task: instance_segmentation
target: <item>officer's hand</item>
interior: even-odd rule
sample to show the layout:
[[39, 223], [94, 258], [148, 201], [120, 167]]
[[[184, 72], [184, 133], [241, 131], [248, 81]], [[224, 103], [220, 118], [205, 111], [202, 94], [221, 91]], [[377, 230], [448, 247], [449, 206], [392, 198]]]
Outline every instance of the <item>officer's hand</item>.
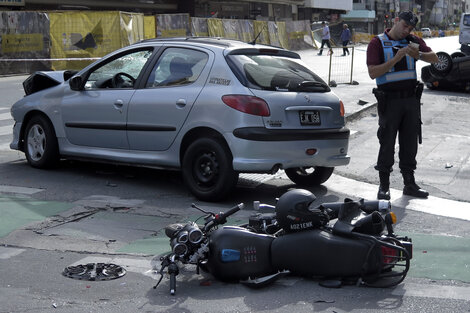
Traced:
[[407, 48], [408, 50], [407, 54], [413, 58], [416, 59], [420, 58], [419, 57], [419, 46], [418, 44], [414, 44], [410, 43]]
[[398, 61], [402, 59], [402, 58], [408, 54], [408, 47], [406, 47], [398, 49], [395, 56], [398, 60]]

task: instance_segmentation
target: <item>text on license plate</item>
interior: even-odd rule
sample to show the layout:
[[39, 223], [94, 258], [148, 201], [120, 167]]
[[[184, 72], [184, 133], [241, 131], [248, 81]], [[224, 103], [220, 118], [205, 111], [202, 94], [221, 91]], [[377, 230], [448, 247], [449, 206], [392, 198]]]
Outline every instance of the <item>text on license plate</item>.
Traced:
[[299, 113], [301, 126], [302, 125], [319, 125], [321, 124], [320, 113], [319, 111], [300, 111]]

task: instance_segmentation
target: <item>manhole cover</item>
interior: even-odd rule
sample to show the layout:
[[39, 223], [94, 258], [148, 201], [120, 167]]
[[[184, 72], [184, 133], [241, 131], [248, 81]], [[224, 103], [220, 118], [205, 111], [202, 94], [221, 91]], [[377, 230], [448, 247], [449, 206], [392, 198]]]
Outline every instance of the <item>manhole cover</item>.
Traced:
[[62, 274], [67, 277], [73, 278], [74, 279], [95, 281], [93, 280], [109, 280], [119, 278], [126, 274], [126, 270], [120, 266], [110, 263], [107, 264], [103, 263], [90, 263], [73, 266], [69, 266], [65, 268]]

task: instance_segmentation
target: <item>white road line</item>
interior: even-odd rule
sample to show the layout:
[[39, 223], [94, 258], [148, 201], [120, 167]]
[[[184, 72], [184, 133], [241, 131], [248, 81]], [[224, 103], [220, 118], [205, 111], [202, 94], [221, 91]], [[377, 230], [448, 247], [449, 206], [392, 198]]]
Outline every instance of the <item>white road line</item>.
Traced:
[[11, 112], [6, 112], [8, 113], [0, 113], [0, 120], [11, 120], [13, 119], [10, 113]]
[[9, 135], [13, 133], [13, 125], [8, 125], [6, 126], [0, 126], [0, 136], [5, 135]]
[[[402, 190], [390, 189], [392, 201], [392, 206], [402, 207], [406, 209], [442, 216], [461, 219], [470, 221], [470, 203], [466, 202], [456, 201], [430, 196], [426, 199], [420, 199], [402, 195]], [[329, 191], [334, 192], [336, 191], [353, 195], [358, 198], [371, 199], [376, 199], [377, 193], [377, 185], [358, 181], [333, 174], [332, 176], [324, 185]]]
[[24, 249], [10, 248], [4, 247], [0, 247], [0, 259], [8, 259], [15, 256], [20, 254], [26, 250]]
[[10, 148], [10, 143], [8, 142], [6, 143], [0, 143], [0, 151], [8, 151], [12, 150]]
[[21, 194], [31, 195], [40, 192], [44, 190], [44, 189], [33, 188], [16, 186], [0, 185], [0, 193], [4, 193]]
[[424, 285], [409, 283], [404, 283], [396, 287], [392, 292], [392, 294], [397, 296], [416, 297], [434, 298], [445, 299], [463, 300], [468, 301], [470, 300], [470, 287], [449, 286], [435, 285], [428, 284]]

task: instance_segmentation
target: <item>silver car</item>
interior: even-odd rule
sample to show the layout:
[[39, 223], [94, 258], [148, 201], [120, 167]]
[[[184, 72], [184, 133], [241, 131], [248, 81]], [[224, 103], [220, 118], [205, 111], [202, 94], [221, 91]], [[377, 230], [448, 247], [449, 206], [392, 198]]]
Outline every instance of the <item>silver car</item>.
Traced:
[[217, 201], [227, 196], [237, 183], [239, 173], [274, 173], [283, 168], [291, 180], [298, 184], [311, 186], [323, 183], [330, 177], [335, 166], [349, 164], [348, 148], [349, 132], [345, 125], [343, 104], [322, 79], [305, 66], [297, 53], [274, 47], [216, 38], [172, 38], [143, 41], [113, 52], [78, 72], [36, 72], [23, 83], [27, 95], [12, 106], [11, 113], [16, 122], [10, 147], [24, 152], [30, 165], [41, 169], [56, 165], [60, 158], [97, 160], [108, 162], [180, 169], [186, 185], [197, 198], [208, 201]]

